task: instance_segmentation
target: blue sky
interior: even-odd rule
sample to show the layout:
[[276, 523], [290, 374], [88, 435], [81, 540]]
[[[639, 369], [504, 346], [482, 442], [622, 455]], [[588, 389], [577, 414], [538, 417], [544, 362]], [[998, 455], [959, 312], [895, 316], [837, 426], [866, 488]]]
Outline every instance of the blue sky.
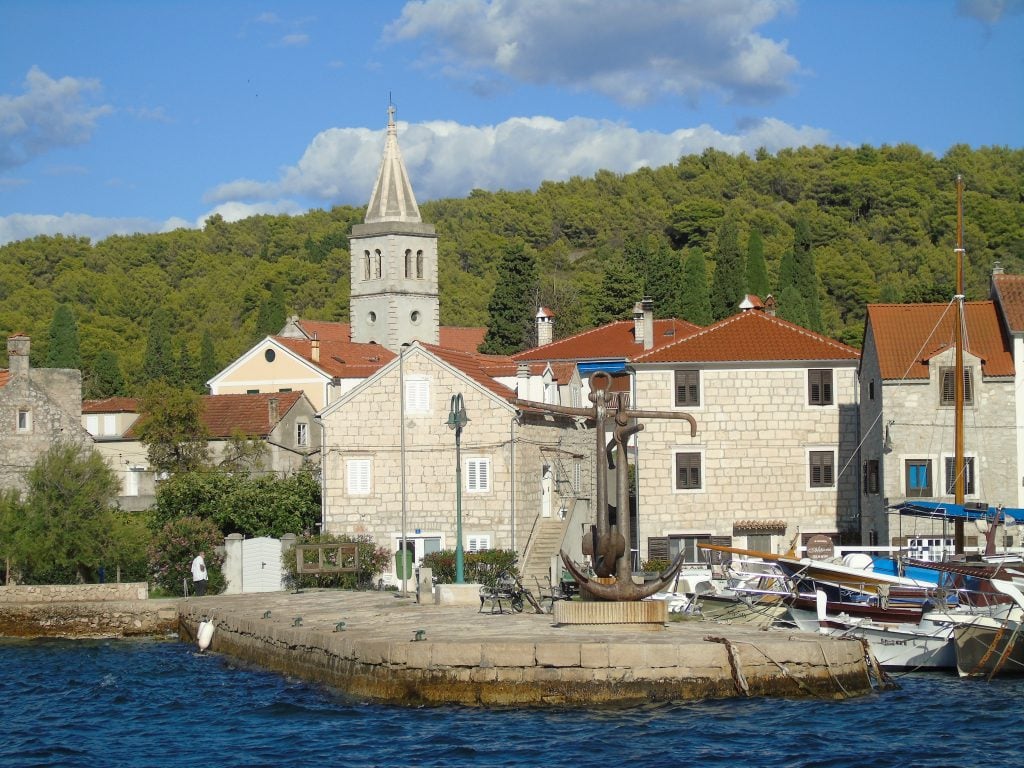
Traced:
[[297, 213], [338, 204], [365, 205], [378, 168], [389, 96], [397, 108], [400, 143], [419, 201], [467, 195], [471, 189], [533, 189], [542, 181], [662, 165], [712, 146], [732, 153], [804, 145], [914, 144], [941, 157], [952, 144], [1021, 146], [1024, 135], [1024, 0], [442, 0], [357, 2], [113, 1], [0, 0], [0, 243], [59, 231], [99, 239], [110, 234], [200, 226], [214, 212], [232, 221], [256, 213]]

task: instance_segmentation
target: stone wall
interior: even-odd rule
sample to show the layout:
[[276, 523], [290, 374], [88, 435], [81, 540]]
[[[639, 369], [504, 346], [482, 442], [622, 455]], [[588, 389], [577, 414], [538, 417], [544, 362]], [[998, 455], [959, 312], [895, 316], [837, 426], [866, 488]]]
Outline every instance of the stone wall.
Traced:
[[0, 636], [29, 638], [36, 637], [92, 638], [141, 636], [154, 636], [176, 632], [178, 624], [178, 600], [124, 600], [117, 601], [27, 603], [0, 603]]
[[60, 603], [99, 602], [134, 600], [146, 600], [148, 596], [148, 584], [144, 582], [124, 583], [53, 585], [13, 585], [0, 587], [0, 604]]

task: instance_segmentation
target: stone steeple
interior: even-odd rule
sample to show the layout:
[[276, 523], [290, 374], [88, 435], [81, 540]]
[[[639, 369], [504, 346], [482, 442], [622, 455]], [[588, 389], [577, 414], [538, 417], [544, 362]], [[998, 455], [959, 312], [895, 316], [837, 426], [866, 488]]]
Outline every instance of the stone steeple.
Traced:
[[389, 106], [387, 132], [381, 166], [363, 224], [353, 225], [350, 239], [351, 272], [350, 315], [352, 342], [378, 343], [397, 353], [404, 344], [417, 340], [434, 344], [439, 343], [439, 310], [437, 236], [433, 225], [423, 223], [399, 148], [394, 108]]
[[387, 132], [383, 159], [364, 219], [364, 223], [391, 222], [402, 222], [417, 223], [421, 222], [421, 217], [398, 144], [394, 106], [389, 106]]

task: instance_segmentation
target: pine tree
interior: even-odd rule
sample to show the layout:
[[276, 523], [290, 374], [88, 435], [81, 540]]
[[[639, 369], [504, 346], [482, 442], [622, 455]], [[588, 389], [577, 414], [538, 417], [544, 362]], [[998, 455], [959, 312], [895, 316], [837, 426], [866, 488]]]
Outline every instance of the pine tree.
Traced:
[[746, 265], [746, 291], [763, 299], [767, 296], [769, 289], [768, 274], [764, 256], [763, 241], [762, 235], [758, 229], [752, 229], [749, 235]]
[[117, 354], [105, 348], [99, 352], [86, 372], [83, 383], [84, 395], [87, 399], [101, 399], [124, 395], [126, 391], [124, 379], [121, 372]]
[[534, 339], [534, 320], [537, 309], [535, 305], [538, 292], [538, 275], [534, 255], [525, 249], [522, 243], [515, 243], [506, 248], [497, 271], [497, 281], [488, 306], [489, 323], [487, 332], [479, 350], [486, 354], [511, 354], [533, 345]]
[[279, 333], [287, 319], [283, 287], [275, 282], [271, 287], [269, 296], [260, 303], [257, 316], [256, 329], [258, 338]]
[[205, 393], [205, 383], [215, 376], [219, 371], [219, 367], [216, 359], [213, 336], [209, 330], [205, 330], [202, 337], [200, 350], [199, 369], [200, 386], [199, 391]]
[[66, 304], [60, 304], [54, 314], [49, 331], [49, 344], [46, 361], [46, 367], [57, 368], [80, 369], [82, 365], [76, 319], [70, 306]]
[[643, 279], [634, 269], [622, 253], [612, 254], [605, 262], [600, 294], [595, 318], [598, 325], [603, 325], [613, 321], [632, 318], [634, 305], [643, 298]]
[[644, 285], [644, 296], [652, 300], [655, 317], [662, 318], [681, 317], [683, 310], [683, 298], [685, 291], [685, 286], [682, 259], [680, 253], [672, 250], [668, 243], [662, 241], [650, 254]]
[[198, 381], [199, 378], [198, 367], [193, 360], [184, 339], [180, 339], [179, 348], [176, 361], [176, 378], [177, 386], [201, 393], [202, 389]]
[[777, 313], [778, 317], [806, 328], [809, 324], [806, 301], [794, 285], [790, 285], [782, 290], [777, 305]]
[[712, 313], [715, 320], [723, 319], [737, 312], [744, 293], [744, 266], [739, 244], [737, 224], [731, 216], [726, 216], [718, 230], [714, 272], [711, 293], [711, 301]]
[[175, 361], [172, 344], [170, 328], [170, 317], [166, 310], [159, 308], [154, 313], [151, 320], [145, 356], [143, 363], [143, 380], [148, 381], [155, 381], [159, 380], [172, 381], [175, 375]]
[[707, 278], [707, 270], [706, 263], [702, 250], [698, 248], [688, 249], [683, 265], [684, 279], [684, 292], [681, 303], [682, 307], [680, 317], [692, 323], [703, 326], [710, 324], [713, 320]]

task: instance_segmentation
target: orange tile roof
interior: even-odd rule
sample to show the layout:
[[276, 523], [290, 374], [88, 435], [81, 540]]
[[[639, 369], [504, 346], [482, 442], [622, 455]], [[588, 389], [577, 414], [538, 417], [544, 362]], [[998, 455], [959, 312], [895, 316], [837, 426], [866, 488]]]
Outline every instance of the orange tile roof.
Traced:
[[[221, 395], [207, 395], [202, 397], [203, 407], [202, 419], [211, 438], [228, 438], [234, 430], [239, 430], [247, 435], [266, 437], [287, 413], [303, 396], [302, 392], [284, 393], [235, 394]], [[277, 419], [271, 423], [269, 402], [272, 398], [278, 400]]]
[[[486, 327], [440, 326], [439, 335], [440, 346], [464, 352], [476, 352], [482, 342], [487, 331]], [[322, 342], [338, 342], [351, 343], [351, 327], [349, 323], [328, 321], [300, 320], [296, 323], [308, 337], [312, 338], [314, 334]]]
[[568, 362], [562, 363], [552, 363], [551, 368], [554, 379], [564, 386], [572, 379], [576, 366], [575, 363]]
[[9, 370], [5, 369], [0, 370], [0, 388], [6, 385], [10, 378]]
[[669, 345], [635, 358], [636, 363], [711, 362], [748, 362], [824, 360], [859, 360], [859, 351], [847, 345], [761, 311], [749, 310], [731, 316]]
[[516, 364], [512, 359], [504, 356], [492, 356], [449, 349], [436, 345], [422, 344], [424, 348], [443, 361], [454, 367], [500, 398], [507, 400], [515, 397], [514, 391], [496, 381], [492, 376], [499, 375], [507, 375], [508, 370], [515, 374]]
[[121, 397], [114, 396], [103, 399], [82, 400], [82, 413], [138, 413], [139, 400], [135, 398]]
[[1003, 273], [994, 275], [992, 279], [996, 294], [996, 298], [1011, 333], [1024, 333], [1024, 275], [1012, 275]]
[[312, 356], [312, 340], [274, 336], [274, 340], [332, 376], [342, 378], [367, 378], [397, 356], [381, 345], [349, 342], [320, 340], [319, 362], [314, 362]]
[[[875, 341], [882, 379], [928, 379], [928, 360], [954, 343], [953, 335], [956, 313], [953, 304], [870, 304], [867, 308], [867, 322]], [[990, 301], [964, 302], [966, 327], [965, 350], [981, 358], [983, 373], [988, 376], [1009, 376], [1014, 374], [1014, 364], [1011, 349], [1002, 332], [994, 302]]]
[[[512, 357], [517, 360], [555, 360], [634, 359], [645, 352], [642, 344], [636, 343], [634, 336], [635, 321], [623, 320], [614, 322], [564, 338], [546, 345], [516, 353]], [[673, 343], [699, 330], [700, 326], [677, 319], [654, 320], [654, 344], [649, 352]]]

